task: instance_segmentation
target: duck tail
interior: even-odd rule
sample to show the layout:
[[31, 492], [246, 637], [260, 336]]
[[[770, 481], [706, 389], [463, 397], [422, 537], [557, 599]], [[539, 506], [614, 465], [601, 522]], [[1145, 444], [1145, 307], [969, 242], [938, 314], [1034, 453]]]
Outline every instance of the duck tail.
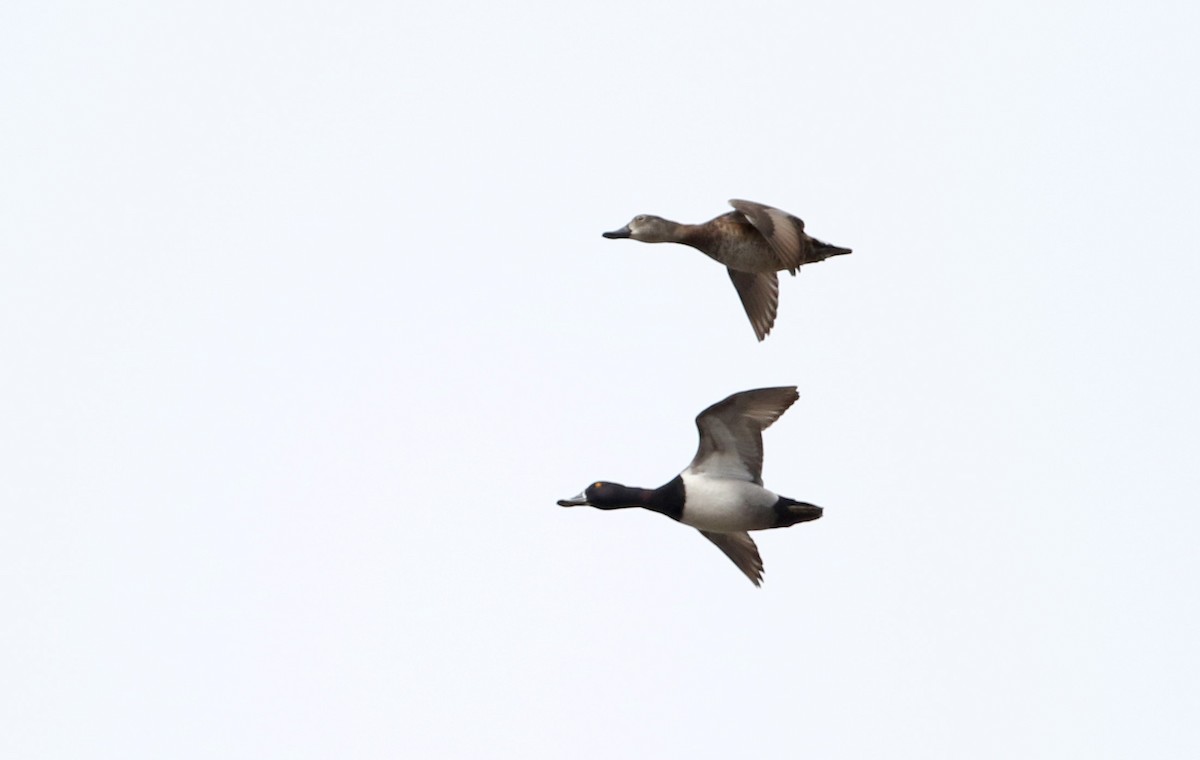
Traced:
[[786, 527], [799, 523], [819, 519], [823, 514], [823, 508], [809, 503], [797, 501], [789, 498], [780, 496], [774, 507], [777, 518], [777, 527]]
[[813, 238], [812, 240], [813, 244], [814, 260], [821, 261], [833, 256], [851, 254], [853, 249], [835, 246]]

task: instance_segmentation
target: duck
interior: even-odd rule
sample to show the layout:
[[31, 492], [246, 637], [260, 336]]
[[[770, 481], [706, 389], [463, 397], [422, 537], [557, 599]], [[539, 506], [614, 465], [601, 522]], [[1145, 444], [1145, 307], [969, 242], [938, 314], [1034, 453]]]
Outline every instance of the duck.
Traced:
[[695, 418], [699, 434], [699, 449], [690, 464], [678, 476], [656, 489], [635, 488], [608, 481], [595, 481], [574, 498], [557, 500], [560, 507], [590, 506], [602, 510], [641, 508], [656, 512], [697, 530], [725, 554], [757, 588], [761, 586], [764, 572], [762, 559], [749, 531], [786, 527], [820, 518], [824, 508], [779, 495], [764, 487], [761, 475], [763, 459], [762, 433], [800, 397], [794, 385], [750, 390], [736, 393], [706, 408]]
[[626, 238], [648, 243], [676, 242], [695, 248], [727, 267], [728, 274], [738, 294], [758, 340], [763, 341], [770, 332], [776, 320], [779, 286], [777, 272], [787, 270], [794, 276], [801, 266], [822, 261], [833, 256], [851, 254], [852, 249], [832, 245], [807, 235], [802, 219], [774, 207], [752, 201], [733, 199], [728, 202], [735, 209], [701, 224], [682, 224], [649, 214], [639, 214], [621, 229], [602, 233], [603, 237], [611, 239]]

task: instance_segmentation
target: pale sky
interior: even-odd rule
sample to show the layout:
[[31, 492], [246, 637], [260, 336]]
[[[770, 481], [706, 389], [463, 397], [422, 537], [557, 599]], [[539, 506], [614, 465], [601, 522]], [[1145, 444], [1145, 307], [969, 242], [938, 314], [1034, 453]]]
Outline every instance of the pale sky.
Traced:
[[[0, 11], [0, 457], [0, 679], [0, 756], [16, 758], [883, 758], [1192, 758], [1200, 756], [1200, 440], [1200, 269], [1194, 224], [1200, 201], [1200, 7], [1192, 3], [520, 3], [15, 3]], [[767, 570], [761, 591], [694, 530], [642, 510], [559, 509], [554, 502], [601, 478], [652, 488], [672, 478], [696, 452], [695, 414], [736, 390], [796, 384], [802, 397], [764, 437], [766, 486], [825, 508], [823, 520], [756, 535]], [[723, 268], [692, 249], [601, 239], [639, 212], [695, 223], [725, 212], [727, 198], [759, 200], [801, 216], [814, 236], [856, 251], [782, 279], [779, 320], [758, 345]]]

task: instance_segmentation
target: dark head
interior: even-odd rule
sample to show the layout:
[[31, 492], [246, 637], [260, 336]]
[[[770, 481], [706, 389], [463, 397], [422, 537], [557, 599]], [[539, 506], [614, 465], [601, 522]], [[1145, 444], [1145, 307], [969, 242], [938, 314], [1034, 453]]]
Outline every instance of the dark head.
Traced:
[[630, 238], [644, 242], [652, 243], [676, 241], [679, 224], [656, 216], [643, 214], [636, 216], [624, 227], [618, 230], [602, 233], [603, 237], [612, 239], [625, 238]]
[[641, 492], [616, 483], [599, 481], [589, 486], [581, 493], [570, 499], [559, 499], [557, 504], [564, 507], [583, 506], [591, 506], [601, 509], [614, 509], [626, 507], [641, 506], [637, 499]]

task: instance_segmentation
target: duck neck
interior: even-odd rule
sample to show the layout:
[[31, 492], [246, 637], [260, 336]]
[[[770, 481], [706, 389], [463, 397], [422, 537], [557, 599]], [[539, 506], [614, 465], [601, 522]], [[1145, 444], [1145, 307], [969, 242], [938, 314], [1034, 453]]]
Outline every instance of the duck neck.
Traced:
[[680, 519], [683, 511], [684, 489], [682, 478], [678, 476], [670, 482], [656, 489], [647, 489], [622, 486], [620, 491], [613, 494], [605, 499], [605, 503], [592, 503], [599, 509], [609, 510], [640, 507], [666, 515], [676, 520]]
[[646, 492], [647, 497], [643, 507], [658, 512], [678, 521], [682, 516], [685, 498], [685, 489], [681, 476], [676, 476], [673, 480], [654, 490]]
[[673, 240], [678, 243], [690, 246], [704, 252], [712, 243], [712, 233], [704, 225], [696, 224], [675, 224]]

